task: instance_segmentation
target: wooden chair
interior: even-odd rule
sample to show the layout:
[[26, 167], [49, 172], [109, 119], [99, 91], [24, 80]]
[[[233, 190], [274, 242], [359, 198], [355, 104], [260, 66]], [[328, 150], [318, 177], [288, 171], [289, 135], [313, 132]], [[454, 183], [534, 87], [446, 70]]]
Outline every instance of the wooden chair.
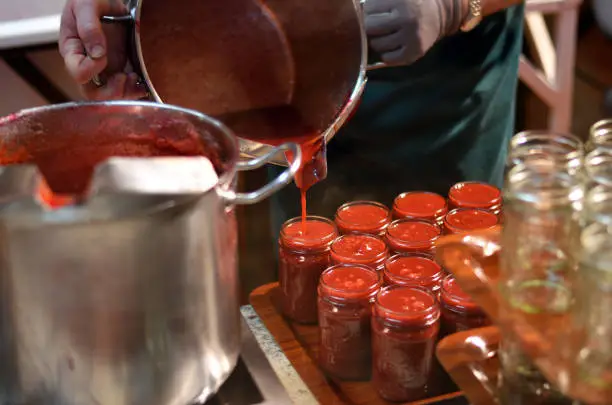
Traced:
[[[579, 10], [582, 0], [526, 0], [525, 30], [535, 61], [531, 62], [523, 54], [520, 59], [519, 78], [550, 108], [548, 130], [559, 132], [570, 132], [571, 127], [575, 61]], [[545, 22], [544, 15], [552, 15], [555, 20], [554, 29], [552, 36]]]

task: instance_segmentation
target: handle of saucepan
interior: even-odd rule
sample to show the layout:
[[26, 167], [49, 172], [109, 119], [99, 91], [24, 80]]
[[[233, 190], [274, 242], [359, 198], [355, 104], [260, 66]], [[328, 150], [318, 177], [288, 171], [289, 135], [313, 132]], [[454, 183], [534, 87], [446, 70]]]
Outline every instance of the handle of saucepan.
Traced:
[[[104, 16], [100, 17], [100, 22], [104, 24], [123, 24], [131, 26], [134, 22], [134, 18], [129, 14], [125, 15], [115, 16]], [[99, 75], [95, 75], [92, 80], [97, 86], [101, 86], [105, 84], [104, 79]], [[131, 50], [132, 50], [133, 45], [129, 35], [128, 38], [128, 43], [126, 44], [128, 52], [128, 56], [132, 54]], [[133, 65], [138, 61], [131, 60]]]
[[[380, 61], [370, 64], [369, 63], [366, 67], [367, 72], [368, 71], [384, 68], [392, 66], [382, 61]], [[360, 8], [361, 16], [360, 16], [363, 22], [365, 19], [363, 7], [367, 0], [358, 0]], [[365, 25], [361, 28], [365, 31]], [[370, 52], [368, 47], [368, 53]]]
[[287, 152], [291, 153], [293, 158], [289, 167], [273, 180], [257, 190], [243, 193], [237, 193], [233, 191], [222, 191], [221, 196], [230, 204], [248, 205], [257, 203], [269, 197], [290, 183], [301, 166], [302, 158], [302, 153], [300, 147], [295, 143], [285, 143], [273, 149], [266, 154], [251, 160], [239, 162], [237, 164], [237, 171], [245, 171], [259, 168], [270, 162], [275, 155], [282, 152]]

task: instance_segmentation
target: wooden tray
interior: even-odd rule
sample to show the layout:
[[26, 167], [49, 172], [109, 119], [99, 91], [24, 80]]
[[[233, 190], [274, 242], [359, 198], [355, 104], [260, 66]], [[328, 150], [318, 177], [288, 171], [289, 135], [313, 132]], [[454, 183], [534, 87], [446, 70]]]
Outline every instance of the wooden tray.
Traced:
[[[250, 302], [256, 312], [284, 352], [286, 356], [310, 390], [320, 403], [326, 405], [376, 405], [391, 404], [379, 397], [369, 382], [345, 382], [337, 381], [327, 378], [317, 365], [318, 345], [319, 336], [317, 326], [295, 324], [289, 321], [280, 314], [278, 303], [278, 283], [270, 283], [255, 289], [250, 296]], [[461, 392], [448, 392], [455, 387], [449, 385], [440, 389], [447, 392], [427, 399], [409, 403], [409, 405], [424, 405], [428, 404], [451, 405], [467, 405], [467, 401]]]

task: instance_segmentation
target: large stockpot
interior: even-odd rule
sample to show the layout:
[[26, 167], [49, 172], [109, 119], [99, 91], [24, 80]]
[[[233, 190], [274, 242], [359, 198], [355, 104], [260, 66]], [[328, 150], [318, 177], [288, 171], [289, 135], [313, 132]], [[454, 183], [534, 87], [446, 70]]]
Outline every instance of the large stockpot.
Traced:
[[[102, 103], [74, 103], [29, 109], [0, 120], [0, 253], [0, 403], [22, 405], [186, 405], [213, 395], [234, 368], [239, 353], [240, 341], [236, 221], [233, 204], [250, 204], [261, 200], [290, 182], [299, 165], [299, 159], [275, 181], [252, 193], [236, 193], [236, 172], [264, 165], [266, 158], [240, 163], [237, 140], [223, 124], [196, 112], [156, 103], [119, 101]], [[56, 193], [80, 193], [81, 202], [52, 210], [46, 208], [36, 196], [42, 176]], [[194, 169], [205, 158], [211, 160], [219, 179], [201, 190]], [[299, 153], [297, 145], [282, 145], [278, 150]]]
[[[287, 114], [281, 114], [281, 118], [260, 112], [269, 107], [287, 104], [303, 124], [312, 130], [313, 136], [324, 136], [327, 143], [353, 112], [364, 89], [367, 70], [385, 67], [383, 62], [367, 65], [368, 51], [362, 8], [363, 0], [313, 0], [306, 2], [278, 0], [227, 0], [220, 2], [187, 1], [174, 4], [163, 0], [130, 0], [130, 16], [104, 16], [101, 21], [108, 23], [120, 22], [132, 25], [131, 52], [132, 64], [147, 86], [152, 99], [194, 109], [217, 118], [231, 127], [240, 138], [240, 149], [243, 155], [250, 157], [265, 155], [281, 139], [294, 129], [294, 124], [287, 128]], [[230, 116], [255, 110], [259, 117], [235, 126]], [[186, 32], [191, 41], [195, 37], [201, 46], [186, 48], [172, 36]], [[272, 162], [286, 166], [285, 157], [278, 155]]]

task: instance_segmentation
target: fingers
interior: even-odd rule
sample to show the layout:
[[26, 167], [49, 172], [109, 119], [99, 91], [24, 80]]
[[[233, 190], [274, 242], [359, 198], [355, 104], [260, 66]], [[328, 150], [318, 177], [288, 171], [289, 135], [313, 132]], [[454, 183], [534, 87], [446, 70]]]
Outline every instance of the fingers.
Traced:
[[395, 10], [390, 12], [373, 14], [366, 14], [365, 19], [365, 26], [367, 37], [376, 37], [390, 34], [397, 31], [401, 28], [401, 23], [397, 16]]
[[398, 49], [391, 51], [382, 53], [381, 58], [384, 62], [390, 65], [408, 65], [413, 63], [421, 57], [422, 53], [414, 50], [410, 50], [405, 46], [403, 46]]
[[373, 50], [380, 54], [396, 50], [402, 47], [405, 40], [405, 33], [401, 31], [397, 31], [387, 35], [372, 38], [370, 41], [370, 45]]
[[99, 59], [106, 56], [106, 40], [100, 19], [102, 13], [97, 1], [93, 0], [82, 0], [80, 1], [74, 1], [75, 6], [73, 12], [76, 23], [77, 33], [88, 55], [93, 59]]
[[104, 85], [100, 87], [96, 86], [94, 83], [90, 82], [81, 87], [86, 97], [91, 100], [110, 100], [133, 99], [139, 99], [147, 96], [147, 92], [145, 87], [138, 83], [138, 75], [134, 73], [127, 74], [123, 73], [116, 73], [108, 79]]
[[107, 42], [100, 20], [100, 16], [122, 14], [127, 11], [120, 1], [112, 0], [68, 0], [62, 13], [59, 44], [60, 52], [64, 59], [68, 71], [79, 84], [85, 84], [90, 81], [93, 76], [103, 71], [107, 65]]

